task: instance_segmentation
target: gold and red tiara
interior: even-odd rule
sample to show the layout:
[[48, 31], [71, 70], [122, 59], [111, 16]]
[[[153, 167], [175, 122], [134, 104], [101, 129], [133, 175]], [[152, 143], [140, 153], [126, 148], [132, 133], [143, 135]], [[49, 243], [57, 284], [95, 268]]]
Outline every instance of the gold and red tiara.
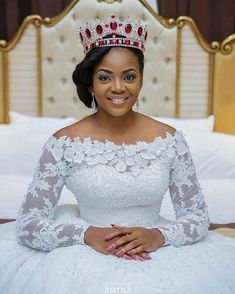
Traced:
[[[147, 36], [147, 27], [141, 19], [135, 20], [128, 18], [124, 20], [120, 20], [113, 12], [106, 20], [102, 20], [98, 19], [93, 23], [87, 23], [79, 28], [79, 34], [84, 50], [85, 55], [92, 49], [96, 47], [102, 47], [117, 46], [130, 47], [140, 49], [143, 53], [145, 49], [145, 44]], [[108, 35], [110, 37], [105, 37]]]

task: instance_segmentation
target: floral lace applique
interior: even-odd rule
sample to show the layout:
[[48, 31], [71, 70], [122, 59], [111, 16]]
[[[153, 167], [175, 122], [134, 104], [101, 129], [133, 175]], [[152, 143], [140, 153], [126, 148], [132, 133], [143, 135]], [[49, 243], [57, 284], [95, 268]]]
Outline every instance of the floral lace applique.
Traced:
[[46, 147], [53, 155], [56, 160], [63, 160], [63, 159], [69, 163], [77, 164], [76, 169], [83, 164], [90, 166], [101, 164], [113, 166], [118, 172], [130, 172], [135, 176], [141, 173], [146, 167], [150, 165], [152, 161], [158, 159], [165, 164], [169, 166], [175, 156], [175, 150], [174, 145], [178, 145], [180, 152], [186, 152], [186, 148], [185, 141], [181, 139], [182, 134], [179, 130], [173, 135], [167, 132], [165, 138], [157, 137], [151, 142], [140, 141], [134, 144], [126, 144], [118, 145], [108, 140], [104, 142], [97, 140], [93, 140], [89, 137], [84, 139], [83, 143], [79, 137], [77, 137], [72, 140], [70, 137], [64, 136], [58, 138], [51, 136], [47, 142]]

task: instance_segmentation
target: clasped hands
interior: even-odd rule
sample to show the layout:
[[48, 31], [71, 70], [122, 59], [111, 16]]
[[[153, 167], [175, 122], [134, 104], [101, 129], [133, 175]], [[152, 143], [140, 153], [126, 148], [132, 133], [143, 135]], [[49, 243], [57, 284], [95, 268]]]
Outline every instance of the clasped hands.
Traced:
[[104, 254], [109, 254], [114, 255], [120, 258], [130, 259], [141, 260], [151, 259], [151, 257], [147, 254], [154, 251], [159, 248], [165, 243], [165, 239], [160, 230], [153, 228], [154, 229], [149, 229], [141, 227], [123, 227], [118, 225], [112, 224], [112, 228], [89, 227], [85, 233], [84, 239], [85, 243], [90, 246], [94, 249]]

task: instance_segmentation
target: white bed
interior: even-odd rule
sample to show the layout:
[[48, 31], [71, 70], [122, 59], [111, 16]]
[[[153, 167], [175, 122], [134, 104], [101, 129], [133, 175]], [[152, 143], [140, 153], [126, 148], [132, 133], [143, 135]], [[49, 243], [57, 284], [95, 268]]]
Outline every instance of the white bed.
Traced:
[[[167, 20], [156, 14], [144, 0], [106, 0], [102, 1], [92, 0], [74, 0], [60, 15], [51, 19], [34, 16], [27, 18], [14, 38], [9, 42], [0, 41], [0, 195], [0, 224], [15, 220], [19, 206], [30, 182], [43, 145], [52, 133], [61, 128], [92, 113], [76, 97], [76, 92], [71, 80], [71, 74], [76, 64], [83, 56], [79, 40], [75, 38], [78, 26], [83, 22], [96, 17], [105, 17], [114, 11], [125, 18], [131, 10], [133, 17], [139, 17], [145, 20], [149, 29], [146, 51], [144, 87], [140, 97], [140, 111], [183, 130], [191, 150], [202, 188], [208, 205], [211, 223], [220, 224], [232, 224], [227, 227], [235, 226], [235, 106], [234, 99], [235, 35], [231, 36], [222, 43], [206, 43], [192, 19], [181, 17], [176, 20]], [[67, 208], [77, 211], [75, 200], [69, 191], [64, 188], [60, 204], [68, 204]], [[175, 218], [168, 194], [166, 194], [162, 209], [162, 216], [170, 218]], [[60, 206], [58, 217], [66, 216], [64, 206]]]

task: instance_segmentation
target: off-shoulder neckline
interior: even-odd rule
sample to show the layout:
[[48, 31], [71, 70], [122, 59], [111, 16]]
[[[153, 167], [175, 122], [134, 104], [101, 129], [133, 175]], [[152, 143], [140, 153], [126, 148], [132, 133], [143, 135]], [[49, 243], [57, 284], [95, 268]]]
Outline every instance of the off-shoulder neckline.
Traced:
[[156, 136], [153, 140], [149, 142], [142, 140], [132, 143], [127, 144], [123, 142], [122, 144], [118, 144], [111, 140], [107, 139], [104, 140], [106, 141], [102, 141], [98, 139], [91, 138], [90, 136], [81, 138], [80, 136], [72, 137], [65, 135], [59, 137], [55, 137], [54, 134], [50, 137], [52, 138], [56, 141], [60, 141], [62, 140], [72, 142], [77, 142], [77, 141], [82, 144], [88, 142], [92, 143], [93, 144], [97, 143], [102, 144], [110, 144], [114, 145], [118, 147], [122, 147], [135, 146], [139, 144], [145, 144], [150, 145], [157, 142], [162, 141], [164, 141], [170, 138], [173, 139], [175, 139], [178, 135], [182, 136], [183, 135], [181, 130], [177, 130], [177, 128], [174, 133], [174, 134], [171, 133], [167, 131], [166, 130], [165, 137], [160, 136]]

